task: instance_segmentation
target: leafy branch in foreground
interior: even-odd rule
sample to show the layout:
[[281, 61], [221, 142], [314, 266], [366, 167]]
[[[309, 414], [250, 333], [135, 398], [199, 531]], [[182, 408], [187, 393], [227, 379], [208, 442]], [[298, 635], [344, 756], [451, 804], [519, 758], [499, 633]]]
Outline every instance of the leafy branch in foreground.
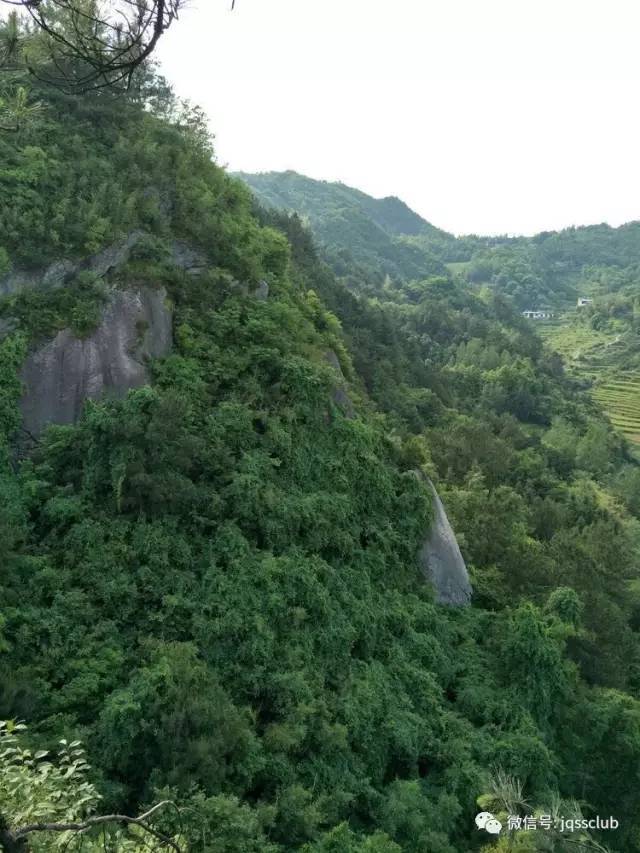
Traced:
[[[33, 851], [70, 848], [76, 838], [89, 841], [88, 850], [92, 850], [91, 833], [96, 844], [95, 849], [103, 849], [107, 838], [117, 851], [134, 851], [144, 848], [149, 850], [149, 841], [153, 840], [154, 850], [171, 850], [182, 853], [183, 848], [179, 841], [166, 835], [151, 825], [150, 821], [161, 809], [174, 805], [169, 799], [158, 803], [139, 816], [117, 814], [93, 815], [101, 797], [87, 776], [90, 769], [79, 741], [61, 741], [56, 762], [48, 760], [49, 752], [42, 750], [34, 752], [22, 746], [20, 738], [26, 729], [24, 724], [0, 720], [0, 844], [6, 853], [27, 853]], [[48, 833], [45, 841], [40, 841], [42, 833]]]

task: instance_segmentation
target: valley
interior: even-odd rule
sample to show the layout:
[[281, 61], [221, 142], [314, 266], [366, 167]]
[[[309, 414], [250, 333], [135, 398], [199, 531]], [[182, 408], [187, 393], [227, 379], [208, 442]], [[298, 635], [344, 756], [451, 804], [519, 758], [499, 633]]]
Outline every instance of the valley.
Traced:
[[[473, 816], [488, 810], [506, 824], [508, 814], [615, 815], [621, 826], [612, 842], [597, 831], [553, 839], [553, 848], [640, 853], [636, 779], [640, 756], [640, 465], [630, 442], [637, 439], [639, 227], [596, 226], [521, 238], [453, 236], [429, 224], [396, 198], [374, 199], [357, 190], [289, 173], [236, 177], [219, 167], [206, 125], [149, 70], [126, 96], [71, 94], [31, 81], [43, 108], [0, 144], [0, 828], [14, 851], [27, 827], [33, 853], [65, 849], [144, 853], [150, 838], [137, 823], [130, 832], [117, 815], [152, 814], [155, 849], [209, 853], [526, 853], [550, 850], [540, 833], [482, 837]], [[60, 824], [112, 815], [104, 835], [54, 836], [43, 816]], [[531, 308], [560, 314], [544, 327], [521, 316]], [[594, 301], [574, 316], [567, 309], [584, 290]]]
[[[640, 301], [640, 225], [635, 222], [616, 230], [604, 225], [537, 235], [531, 238], [469, 237], [457, 238], [431, 225], [396, 199], [374, 199], [343, 185], [320, 182], [290, 172], [242, 176], [265, 205], [288, 209], [306, 217], [338, 275], [342, 265], [333, 258], [352, 256], [362, 272], [359, 287], [372, 294], [397, 301], [397, 292], [382, 283], [381, 270], [399, 280], [410, 280], [415, 274], [416, 255], [407, 260], [406, 249], [422, 254], [421, 270], [437, 275], [449, 275], [482, 297], [483, 289], [507, 295], [520, 310], [541, 309], [553, 312], [553, 319], [527, 321], [549, 349], [562, 355], [568, 373], [589, 392], [636, 455], [640, 450], [640, 337], [634, 321], [634, 304]], [[577, 307], [578, 298], [592, 299], [588, 306]], [[347, 228], [334, 227], [333, 220], [350, 223]], [[396, 261], [391, 267], [388, 260], [392, 255]]]

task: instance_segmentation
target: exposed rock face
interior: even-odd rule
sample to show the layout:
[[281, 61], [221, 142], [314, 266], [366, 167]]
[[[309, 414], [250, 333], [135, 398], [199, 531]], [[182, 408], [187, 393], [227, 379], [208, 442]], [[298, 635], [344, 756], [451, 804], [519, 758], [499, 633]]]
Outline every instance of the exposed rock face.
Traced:
[[[80, 340], [69, 330], [63, 330], [52, 340], [30, 354], [22, 370], [25, 391], [21, 404], [24, 428], [35, 436], [49, 423], [65, 424], [77, 421], [86, 400], [110, 394], [121, 398], [129, 389], [148, 383], [148, 359], [167, 355], [172, 345], [172, 315], [165, 301], [165, 290], [143, 289], [113, 292], [103, 312], [100, 325], [91, 336]], [[0, 278], [0, 296], [13, 294], [29, 288], [61, 288], [81, 271], [88, 271], [100, 279], [127, 263], [134, 248], [148, 236], [143, 230], [131, 232], [122, 240], [89, 257], [78, 260], [62, 259], [41, 270], [15, 270]], [[183, 241], [175, 240], [169, 246], [171, 263], [195, 276], [207, 268], [207, 257]], [[0, 339], [14, 327], [11, 318], [0, 322]]]
[[266, 301], [269, 296], [269, 284], [264, 280], [258, 281], [258, 284], [253, 295], [256, 300], [261, 301]]
[[346, 383], [346, 379], [344, 375], [337, 355], [332, 348], [324, 353], [324, 359], [339, 375], [341, 381], [340, 385], [335, 388], [332, 394], [332, 398], [334, 402], [340, 409], [347, 419], [354, 419], [356, 416], [355, 408], [351, 399], [344, 386]]
[[100, 324], [91, 336], [79, 340], [68, 328], [62, 331], [51, 341], [39, 348], [28, 357], [21, 374], [25, 389], [21, 404], [25, 429], [35, 436], [49, 423], [68, 424], [77, 420], [87, 399], [96, 399], [106, 395], [121, 397], [130, 389], [146, 384], [149, 380], [147, 363], [150, 359], [168, 355], [172, 344], [172, 314], [166, 304], [166, 291], [144, 288], [138, 291], [114, 291], [104, 310]]
[[257, 285], [253, 286], [246, 281], [242, 281], [233, 280], [230, 284], [231, 290], [245, 297], [249, 297], [257, 301], [264, 302], [269, 298], [270, 289], [268, 283], [264, 280], [260, 280]]
[[205, 270], [207, 263], [206, 258], [203, 254], [186, 243], [179, 240], [174, 240], [171, 244], [171, 261], [177, 267], [183, 269], [188, 275], [195, 275], [199, 274]]
[[88, 270], [92, 272], [98, 277], [103, 277], [112, 269], [122, 265], [126, 262], [132, 249], [144, 236], [144, 231], [133, 231], [123, 241], [119, 242], [84, 260], [74, 261], [66, 259], [55, 262], [45, 269], [36, 271], [22, 270], [15, 270], [0, 279], [0, 295], [8, 295], [32, 288], [54, 288], [62, 286], [81, 270]]
[[98, 277], [104, 277], [108, 272], [121, 266], [127, 262], [132, 249], [145, 237], [144, 232], [140, 231], [132, 231], [124, 241], [113, 245], [106, 248], [84, 262], [78, 265], [77, 269], [88, 269]]
[[344, 375], [337, 355], [333, 349], [328, 349], [324, 354], [324, 358], [327, 363], [335, 370], [336, 370], [344, 380]]
[[[74, 261], [66, 259], [55, 262], [45, 269], [37, 270], [14, 270], [0, 279], [0, 295], [9, 295], [28, 289], [41, 287], [46, 288], [61, 287], [82, 270], [87, 270], [99, 278], [126, 263], [133, 249], [137, 245], [147, 236], [144, 231], [136, 230], [128, 234], [126, 238], [85, 259]], [[170, 255], [172, 263], [189, 274], [195, 275], [206, 269], [207, 259], [202, 253], [180, 240], [173, 240], [170, 246]]]
[[12, 332], [13, 332], [17, 325], [15, 320], [11, 318], [0, 318], [0, 341]]
[[0, 296], [10, 295], [28, 289], [39, 287], [52, 287], [61, 286], [75, 271], [76, 265], [69, 261], [60, 261], [53, 264], [44, 270], [37, 271], [17, 270], [9, 273], [0, 279]]
[[434, 500], [434, 515], [433, 524], [428, 539], [424, 542], [419, 555], [419, 561], [423, 572], [435, 588], [438, 603], [454, 606], [464, 606], [469, 604], [472, 590], [466, 566], [455, 536], [441, 501], [433, 483], [429, 480], [429, 485], [432, 491]]

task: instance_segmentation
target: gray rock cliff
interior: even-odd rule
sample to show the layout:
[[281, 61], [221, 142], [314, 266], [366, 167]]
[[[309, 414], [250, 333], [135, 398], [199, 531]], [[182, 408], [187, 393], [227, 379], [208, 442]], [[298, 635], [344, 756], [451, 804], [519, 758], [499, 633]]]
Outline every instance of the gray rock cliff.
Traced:
[[333, 349], [329, 349], [324, 354], [324, 359], [340, 377], [340, 384], [333, 389], [332, 396], [333, 402], [337, 405], [347, 419], [354, 419], [356, 416], [355, 408], [351, 399], [346, 389], [346, 379], [343, 372], [337, 355]]
[[428, 483], [433, 493], [434, 505], [434, 517], [430, 532], [419, 553], [419, 561], [421, 569], [435, 589], [437, 603], [453, 606], [464, 606], [469, 604], [472, 593], [468, 572], [453, 530], [448, 519], [443, 504], [433, 484], [429, 479]]
[[21, 373], [24, 389], [21, 405], [24, 429], [36, 437], [48, 423], [67, 424], [75, 422], [80, 415], [85, 401], [109, 395], [121, 398], [130, 389], [142, 386], [149, 382], [148, 363], [150, 359], [168, 355], [172, 344], [172, 317], [164, 289], [155, 290], [144, 288], [134, 291], [114, 291], [104, 309], [99, 327], [88, 337], [80, 340], [67, 328], [29, 355]]
[[[106, 276], [109, 272], [122, 266], [128, 261], [132, 251], [147, 235], [144, 231], [136, 230], [129, 233], [124, 239], [105, 248], [92, 256], [79, 260], [59, 260], [41, 270], [14, 270], [0, 278], [0, 296], [14, 294], [26, 289], [41, 288], [54, 288], [61, 287], [81, 271], [89, 271], [99, 278]], [[171, 263], [192, 275], [197, 275], [206, 268], [207, 260], [203, 253], [180, 240], [173, 240], [169, 246]]]
[[[142, 287], [125, 291], [113, 290], [104, 308], [99, 326], [89, 337], [79, 339], [67, 328], [29, 355], [20, 375], [25, 387], [21, 405], [24, 430], [36, 437], [48, 423], [65, 424], [76, 422], [85, 401], [108, 395], [122, 397], [129, 390], [149, 382], [148, 364], [151, 359], [168, 355], [172, 345], [172, 313], [166, 302], [166, 291]], [[73, 260], [61, 259], [40, 270], [15, 269], [0, 278], [0, 296], [12, 295], [29, 288], [61, 288], [82, 271], [89, 271], [99, 280], [128, 262], [135, 247], [149, 236], [143, 231], [135, 229], [119, 241], [86, 258]], [[203, 253], [181, 240], [173, 240], [169, 245], [169, 261], [189, 275], [197, 275], [207, 268], [207, 258]], [[0, 320], [0, 338], [11, 331], [16, 323], [10, 318]]]

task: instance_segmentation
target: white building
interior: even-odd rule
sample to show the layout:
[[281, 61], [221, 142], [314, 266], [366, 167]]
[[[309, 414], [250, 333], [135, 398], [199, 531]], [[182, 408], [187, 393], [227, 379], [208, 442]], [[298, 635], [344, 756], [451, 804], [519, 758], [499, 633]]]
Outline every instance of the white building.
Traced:
[[592, 304], [593, 300], [592, 298], [583, 297], [579, 297], [577, 303], [577, 307], [583, 307], [587, 305]]
[[527, 310], [522, 312], [522, 316], [523, 316], [529, 319], [537, 320], [550, 319], [554, 317], [553, 313], [547, 310]]

